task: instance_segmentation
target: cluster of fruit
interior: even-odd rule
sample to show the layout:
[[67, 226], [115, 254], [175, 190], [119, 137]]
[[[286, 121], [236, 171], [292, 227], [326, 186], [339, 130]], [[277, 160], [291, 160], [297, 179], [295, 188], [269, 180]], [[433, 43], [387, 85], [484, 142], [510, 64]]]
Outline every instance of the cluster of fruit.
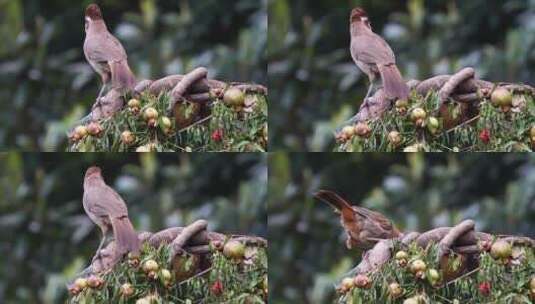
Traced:
[[[395, 253], [394, 257], [395, 265], [400, 268], [406, 270], [408, 275], [413, 277], [416, 282], [423, 283], [431, 288], [440, 289], [451, 280], [454, 280], [463, 274], [463, 268], [464, 262], [454, 261], [446, 257], [440, 261], [440, 270], [429, 266], [418, 254], [411, 256], [406, 251], [400, 250]], [[393, 301], [398, 300], [403, 300], [402, 304], [421, 304], [429, 302], [429, 297], [425, 294], [424, 289], [417, 289], [421, 291], [414, 295], [415, 288], [412, 284], [405, 286], [407, 289], [403, 288], [403, 284], [392, 278], [387, 280], [388, 284], [387, 288], [381, 290], [386, 290], [388, 298]], [[498, 265], [511, 265], [515, 264], [514, 259], [513, 249], [510, 243], [502, 240], [498, 240], [494, 242], [483, 242], [479, 245], [483, 252], [487, 252]], [[338, 293], [350, 295], [355, 289], [368, 290], [374, 287], [370, 276], [363, 274], [359, 274], [354, 277], [348, 277], [343, 279], [337, 289]], [[483, 279], [478, 284], [477, 290], [482, 298], [490, 297], [493, 292], [491, 282]], [[535, 301], [535, 276], [531, 276], [528, 287], [530, 297]], [[461, 303], [459, 299], [453, 299], [451, 303]], [[378, 281], [383, 282], [382, 277], [377, 277]]]

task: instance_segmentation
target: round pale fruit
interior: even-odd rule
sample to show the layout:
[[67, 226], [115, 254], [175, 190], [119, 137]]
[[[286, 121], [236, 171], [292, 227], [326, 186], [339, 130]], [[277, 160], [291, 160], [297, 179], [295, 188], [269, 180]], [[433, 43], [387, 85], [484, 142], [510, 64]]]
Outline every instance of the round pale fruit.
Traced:
[[508, 242], [500, 240], [498, 240], [492, 245], [491, 250], [491, 256], [496, 259], [505, 259], [509, 258], [512, 254], [512, 247]]
[[395, 147], [399, 145], [402, 141], [402, 137], [400, 133], [397, 131], [390, 131], [388, 135], [388, 139], [390, 143], [391, 144]]
[[346, 292], [350, 290], [354, 287], [354, 280], [351, 278], [344, 278], [341, 283], [341, 288], [343, 292]]
[[245, 253], [245, 247], [241, 242], [237, 241], [228, 241], [224, 246], [223, 250], [223, 254], [228, 258], [237, 259], [241, 259], [244, 257]]
[[506, 107], [510, 107], [512, 104], [513, 97], [510, 91], [506, 89], [502, 88], [498, 88], [492, 93], [491, 100], [492, 104], [496, 106]]
[[165, 116], [161, 118], [161, 124], [162, 128], [167, 129], [171, 128], [172, 124], [171, 120], [167, 117], [166, 118]]
[[245, 102], [245, 94], [240, 89], [236, 88], [231, 88], [226, 91], [224, 95], [223, 100], [226, 104], [233, 106], [243, 106]]
[[394, 282], [394, 283], [389, 284], [389, 292], [392, 298], [396, 298], [400, 296], [402, 296], [401, 295], [403, 291], [401, 287], [398, 283]]
[[426, 264], [423, 260], [419, 259], [412, 261], [410, 268], [411, 270], [411, 272], [415, 273], [419, 272], [423, 272], [427, 269], [427, 265]]
[[419, 304], [419, 300], [415, 297], [411, 297], [413, 298], [409, 298], [405, 300], [404, 300], [403, 304]]
[[133, 286], [129, 283], [123, 283], [125, 284], [121, 285], [120, 291], [122, 296], [127, 297], [133, 296], [134, 290]]
[[81, 290], [87, 287], [88, 285], [87, 280], [84, 278], [80, 278], [76, 279], [74, 283], [76, 287], [77, 287]]
[[354, 285], [359, 288], [367, 289], [371, 287], [371, 281], [368, 276], [360, 274], [354, 278]]
[[130, 131], [125, 131], [121, 133], [121, 141], [126, 145], [130, 145], [134, 143], [135, 139], [135, 138], [134, 134]]
[[535, 276], [533, 276], [530, 281], [530, 287], [531, 289], [535, 289]]
[[404, 259], [408, 259], [409, 255], [404, 251], [398, 251], [395, 256], [396, 259], [399, 260]]
[[144, 114], [144, 119], [148, 121], [149, 120], [153, 119], [157, 119], [159, 114], [157, 110], [156, 109], [152, 107], [149, 107], [145, 109]]
[[535, 126], [532, 126], [530, 132], [531, 138], [534, 138], [535, 136]]
[[167, 269], [162, 269], [161, 272], [161, 278], [165, 281], [170, 281], [172, 278], [171, 272]]
[[357, 135], [361, 137], [365, 137], [366, 138], [370, 136], [371, 132], [371, 130], [367, 123], [359, 123], [354, 127], [356, 135]]
[[426, 112], [423, 108], [418, 107], [414, 109], [413, 109], [411, 113], [411, 120], [414, 122], [421, 120], [423, 120], [427, 117], [427, 113]]
[[85, 137], [88, 133], [88, 131], [86, 127], [84, 126], [77, 126], [74, 131], [75, 134], [80, 138], [81, 138]]
[[157, 271], [159, 267], [158, 263], [154, 260], [150, 259], [144, 262], [142, 267], [143, 271], [147, 273], [153, 271]]
[[408, 101], [403, 99], [401, 99], [396, 101], [395, 106], [397, 108], [407, 108], [409, 105]]
[[128, 102], [128, 107], [131, 108], [139, 108], [141, 105], [140, 101], [137, 99], [130, 99]]
[[355, 134], [355, 130], [354, 126], [345, 126], [342, 130], [342, 134], [347, 138], [352, 138]]

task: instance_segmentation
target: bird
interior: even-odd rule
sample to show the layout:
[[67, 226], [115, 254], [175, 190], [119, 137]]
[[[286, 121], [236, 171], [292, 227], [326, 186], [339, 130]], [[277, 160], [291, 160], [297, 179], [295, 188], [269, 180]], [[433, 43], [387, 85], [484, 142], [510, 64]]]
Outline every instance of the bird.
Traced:
[[116, 252], [120, 257], [128, 253], [139, 254], [140, 242], [137, 234], [132, 224], [129, 219], [127, 207], [124, 201], [117, 192], [106, 184], [102, 176], [101, 169], [95, 165], [87, 169], [85, 174], [83, 186], [84, 187], [83, 200], [83, 206], [86, 213], [89, 217], [100, 229], [102, 233], [102, 239], [98, 248], [95, 258], [100, 257], [100, 251], [106, 242], [109, 232], [112, 231], [115, 239], [115, 244]]
[[368, 76], [370, 84], [368, 91], [364, 100], [367, 100], [373, 90], [375, 80], [379, 77], [382, 81], [384, 91], [388, 99], [408, 99], [409, 95], [409, 89], [402, 77], [396, 65], [396, 61], [395, 56], [391, 48], [383, 38], [372, 31], [371, 25], [365, 10], [359, 7], [357, 7], [352, 10], [350, 18], [350, 33], [351, 37], [350, 50], [352, 58], [357, 66]]
[[333, 191], [325, 190], [320, 190], [314, 194], [315, 198], [328, 204], [335, 209], [335, 211], [341, 214], [341, 224], [345, 231], [347, 236], [346, 245], [347, 249], [357, 248], [366, 250], [372, 248], [378, 240], [397, 238], [403, 234], [395, 227], [391, 221], [381, 214], [362, 207], [354, 206]]
[[127, 93], [133, 89], [136, 83], [135, 77], [129, 67], [125, 50], [119, 40], [109, 32], [105, 23], [100, 9], [98, 5], [93, 3], [87, 6], [85, 13], [85, 32], [86, 34], [83, 48], [85, 57], [94, 70], [100, 75], [102, 82], [102, 87], [97, 98], [97, 104], [111, 83], [112, 88], [118, 90], [123, 94]]

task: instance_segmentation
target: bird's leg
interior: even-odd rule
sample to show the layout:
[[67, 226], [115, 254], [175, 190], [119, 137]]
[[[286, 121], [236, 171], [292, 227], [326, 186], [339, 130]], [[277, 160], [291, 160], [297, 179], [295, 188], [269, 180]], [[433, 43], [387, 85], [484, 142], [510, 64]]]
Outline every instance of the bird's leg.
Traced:
[[369, 97], [373, 90], [374, 85], [374, 81], [371, 79], [370, 78], [370, 83], [368, 91], [365, 98], [364, 99], [365, 102]]
[[108, 84], [104, 82], [97, 98], [97, 103], [100, 104], [100, 98], [102, 97], [108, 86]]
[[107, 239], [107, 235], [106, 231], [103, 231], [103, 236], [99, 246], [97, 249], [96, 254], [93, 258], [93, 260], [101, 258], [101, 252], [100, 252], [105, 243]]

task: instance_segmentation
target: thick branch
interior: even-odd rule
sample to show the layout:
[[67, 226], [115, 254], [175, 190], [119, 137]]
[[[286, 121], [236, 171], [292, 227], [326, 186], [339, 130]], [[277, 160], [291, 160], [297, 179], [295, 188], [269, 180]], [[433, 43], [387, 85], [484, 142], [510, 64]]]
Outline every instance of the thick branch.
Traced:
[[208, 223], [206, 220], [197, 220], [197, 221], [188, 226], [184, 228], [181, 232], [173, 241], [170, 245], [171, 247], [171, 253], [170, 257], [173, 258], [178, 254], [182, 253], [186, 244], [191, 238], [200, 232], [206, 230]]
[[193, 84], [202, 79], [206, 79], [208, 72], [206, 68], [201, 67], [194, 70], [183, 77], [180, 81], [173, 89], [170, 94], [171, 96], [171, 101], [169, 105], [167, 110], [169, 113], [172, 112], [178, 102], [183, 100], [185, 94]]
[[445, 103], [450, 97], [460, 84], [471, 78], [475, 77], [475, 70], [472, 68], [464, 68], [451, 77], [442, 87], [439, 92], [439, 96], [440, 98], [441, 104]]

